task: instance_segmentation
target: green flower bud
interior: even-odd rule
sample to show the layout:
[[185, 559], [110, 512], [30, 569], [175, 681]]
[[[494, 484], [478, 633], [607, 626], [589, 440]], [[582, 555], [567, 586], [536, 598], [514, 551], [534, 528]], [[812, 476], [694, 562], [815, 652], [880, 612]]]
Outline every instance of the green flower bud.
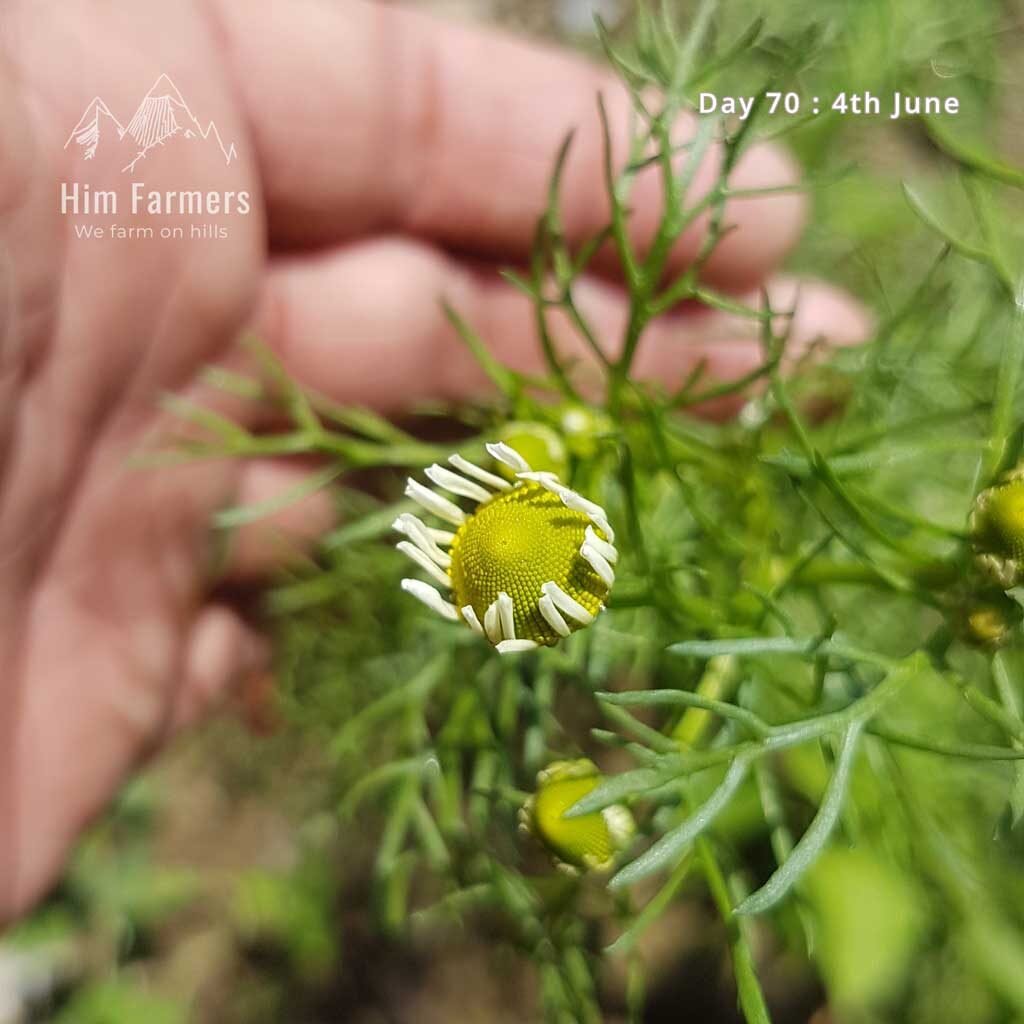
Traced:
[[572, 454], [581, 459], [589, 459], [595, 456], [598, 450], [601, 435], [611, 432], [614, 426], [612, 420], [602, 412], [579, 405], [565, 407], [560, 419], [560, 427], [565, 437], [567, 446]]
[[1024, 617], [1024, 610], [1013, 600], [999, 590], [988, 594], [972, 597], [959, 611], [956, 623], [956, 632], [965, 643], [986, 648], [994, 648], [1002, 646], [1008, 642]]
[[996, 484], [978, 494], [969, 519], [976, 565], [989, 578], [1005, 590], [1018, 585], [1024, 578], [1024, 464], [1010, 471]]
[[[537, 422], [513, 421], [506, 424], [499, 432], [499, 440], [519, 453], [530, 465], [534, 471], [553, 473], [560, 477], [565, 477], [568, 467], [565, 447], [561, 438], [551, 427]], [[515, 480], [515, 471], [510, 467], [497, 459], [497, 471], [510, 480]]]
[[636, 831], [632, 815], [624, 805], [613, 805], [600, 811], [572, 818], [565, 818], [564, 813], [590, 792], [603, 780], [594, 763], [587, 758], [571, 761], [556, 761], [538, 773], [535, 793], [520, 811], [520, 827], [532, 834], [549, 850], [561, 870], [574, 874], [583, 870], [606, 871], [612, 866], [616, 857], [629, 843]]

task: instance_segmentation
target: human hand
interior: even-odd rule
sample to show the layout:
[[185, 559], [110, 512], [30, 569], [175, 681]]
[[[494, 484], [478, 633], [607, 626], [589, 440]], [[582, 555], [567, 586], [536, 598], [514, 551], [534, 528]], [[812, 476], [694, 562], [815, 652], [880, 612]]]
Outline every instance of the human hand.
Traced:
[[[565, 175], [567, 235], [586, 238], [606, 219], [594, 94], [603, 89], [615, 124], [624, 130], [627, 98], [607, 74], [561, 53], [429, 20], [413, 12], [353, 2], [198, 0], [178, 4], [10, 1], [0, 16], [0, 542], [4, 571], [0, 584], [0, 920], [26, 908], [55, 879], [72, 841], [136, 763], [264, 657], [263, 644], [231, 606], [219, 599], [210, 573], [209, 518], [219, 506], [267, 498], [293, 482], [295, 469], [275, 463], [211, 463], [156, 471], [131, 468], [129, 459], [162, 423], [158, 400], [168, 392], [204, 396], [198, 374], [211, 361], [235, 363], [238, 330], [251, 321], [294, 376], [337, 398], [394, 410], [420, 397], [457, 398], [486, 386], [442, 315], [437, 299], [444, 294], [513, 368], [536, 368], [529, 302], [495, 275], [493, 267], [525, 260], [557, 147], [570, 127], [579, 129]], [[151, 190], [246, 190], [252, 195], [252, 212], [219, 218], [227, 239], [81, 238], [60, 210], [60, 182], [125, 189], [120, 163], [63, 144], [93, 94], [119, 112], [132, 110], [144, 88], [164, 72], [180, 85], [194, 112], [237, 146], [238, 161], [225, 165], [201, 149], [169, 145], [147, 155], [135, 174]], [[773, 272], [800, 232], [805, 208], [800, 196], [782, 194], [731, 203], [725, 219], [734, 225], [706, 267], [709, 281], [742, 294], [765, 284], [786, 303], [796, 287]], [[683, 311], [652, 325], [636, 369], [671, 386], [703, 359], [711, 376], [738, 377], [757, 364], [761, 352], [742, 324], [709, 312]], [[867, 328], [857, 305], [826, 285], [805, 282], [791, 340], [797, 348], [822, 334], [835, 343], [855, 342]], [[626, 307], [611, 265], [580, 284], [578, 296], [610, 347], [620, 335]], [[786, 184], [796, 172], [780, 150], [757, 145], [739, 162], [733, 184], [747, 188]], [[227, 572], [249, 580], [273, 569], [270, 547], [252, 534], [241, 537]], [[657, 183], [645, 177], [634, 191], [632, 229], [641, 247], [659, 217]], [[325, 525], [307, 506], [283, 524], [309, 536]], [[684, 266], [700, 242], [700, 225], [673, 252], [673, 266]], [[119, 213], [121, 227], [140, 226], [146, 219]]]

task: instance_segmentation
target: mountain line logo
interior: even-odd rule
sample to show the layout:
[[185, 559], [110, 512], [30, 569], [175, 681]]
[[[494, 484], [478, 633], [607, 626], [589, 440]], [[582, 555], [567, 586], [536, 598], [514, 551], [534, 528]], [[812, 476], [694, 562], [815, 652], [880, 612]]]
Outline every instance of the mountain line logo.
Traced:
[[228, 165], [238, 157], [234, 143], [225, 144], [214, 121], [210, 120], [204, 129], [168, 75], [162, 73], [143, 98], [125, 127], [99, 96], [93, 98], [67, 139], [64, 150], [73, 144], [81, 147], [85, 161], [93, 159], [101, 146], [104, 151], [112, 147], [122, 152], [127, 162], [122, 168], [122, 173], [134, 173], [136, 166], [155, 146], [163, 146], [170, 141], [190, 141], [194, 144], [214, 141]]

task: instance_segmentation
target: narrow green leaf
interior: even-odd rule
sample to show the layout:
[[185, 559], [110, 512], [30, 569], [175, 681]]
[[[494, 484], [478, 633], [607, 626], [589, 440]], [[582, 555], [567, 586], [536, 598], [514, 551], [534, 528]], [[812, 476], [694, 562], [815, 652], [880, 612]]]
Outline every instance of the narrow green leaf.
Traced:
[[644, 906], [618, 938], [604, 950], [608, 955], [626, 955], [632, 951], [643, 934], [670, 906], [693, 868], [694, 859], [691, 853], [686, 853], [680, 859], [672, 871], [668, 879], [655, 895]]
[[285, 369], [274, 352], [254, 335], [245, 339], [245, 345], [257, 360], [266, 375], [276, 386], [279, 391], [280, 396], [298, 428], [312, 436], [318, 435], [322, 430], [322, 425], [309, 397]]
[[502, 278], [529, 298], [532, 302], [544, 302], [543, 296], [539, 294], [532, 283], [517, 272], [507, 269], [502, 269], [498, 272]]
[[647, 706], [693, 707], [709, 711], [742, 724], [756, 735], [766, 735], [770, 730], [769, 726], [755, 714], [733, 704], [705, 697], [700, 694], [688, 691], [660, 689], [644, 691], [630, 691], [619, 693], [598, 692], [594, 696], [601, 701], [622, 706]]
[[564, 813], [563, 818], [574, 818], [587, 815], [628, 799], [642, 796], [677, 777], [683, 766], [679, 763], [669, 768], [642, 768], [621, 772], [603, 781]]
[[516, 375], [497, 361], [480, 338], [446, 300], [442, 305], [446, 316], [455, 329], [460, 338], [489, 378], [506, 397], [515, 398], [520, 391]]
[[708, 838], [702, 837], [696, 841], [696, 849], [700, 857], [709, 889], [724, 923], [727, 932], [740, 1007], [747, 1024], [771, 1024], [771, 1019], [756, 971], [753, 952], [748, 936], [750, 922], [733, 916], [731, 912], [733, 898], [728, 883]]
[[697, 62], [697, 56], [706, 45], [706, 38], [710, 28], [712, 19], [718, 7], [717, 0], [703, 0], [690, 20], [689, 30], [685, 39], [674, 56], [671, 80], [669, 84], [669, 96], [671, 101], [680, 99], [687, 80], [692, 76]]
[[981, 464], [979, 484], [986, 487], [1003, 467], [1011, 435], [1016, 425], [1014, 409], [1024, 356], [1024, 289], [1016, 295], [1012, 319], [1006, 333], [996, 379], [990, 434], [990, 446]]
[[431, 658], [408, 682], [388, 692], [361, 710], [345, 724], [330, 744], [329, 751], [332, 759], [340, 759], [358, 749], [363, 738], [372, 730], [380, 728], [381, 723], [404, 714], [412, 707], [420, 705], [444, 678], [450, 667], [450, 655], [448, 651]]
[[843, 737], [835, 768], [818, 811], [812, 823], [793, 849], [788, 859], [774, 872], [765, 885], [745, 899], [735, 910], [735, 914], [757, 914], [765, 912], [783, 899], [816, 859], [828, 841], [838, 819], [848, 787], [858, 748], [858, 743], [865, 724], [864, 719], [858, 717], [848, 726]]
[[682, 855], [688, 845], [707, 828], [728, 804], [746, 778], [750, 760], [741, 756], [734, 760], [721, 784], [695, 813], [660, 839], [643, 854], [619, 871], [609, 882], [610, 888], [617, 889], [632, 884], [666, 867]]
[[348, 790], [338, 809], [339, 816], [343, 819], [349, 818], [358, 808], [361, 803], [370, 795], [398, 780], [405, 779], [411, 774], [420, 774], [424, 765], [424, 759], [419, 756], [387, 763], [362, 777]]
[[978, 145], [964, 140], [953, 133], [942, 118], [938, 116], [925, 116], [920, 118], [930, 138], [945, 154], [962, 165], [991, 179], [1024, 190], [1024, 171], [1005, 163], [998, 158], [986, 152]]
[[857, 647], [851, 644], [826, 638], [772, 636], [732, 639], [683, 641], [670, 645], [667, 649], [669, 653], [706, 659], [722, 655], [755, 656], [778, 654], [792, 654], [808, 659], [826, 655], [872, 664], [890, 670], [897, 664], [894, 660], [883, 655]]
[[416, 511], [419, 507], [413, 500], [404, 500], [387, 505], [379, 510], [371, 512], [343, 525], [330, 533], [323, 540], [323, 547], [327, 550], [336, 550], [350, 545], [380, 538], [391, 534], [393, 521], [403, 513]]
[[309, 398], [314, 409], [328, 419], [369, 439], [388, 445], [392, 444], [403, 445], [421, 443], [415, 438], [369, 408], [356, 405], [342, 405], [311, 392]]
[[923, 223], [947, 242], [951, 249], [967, 259], [987, 265], [989, 263], [988, 254], [981, 248], [965, 241], [955, 234], [941, 222], [935, 213], [930, 209], [917, 191], [904, 181], [903, 186], [904, 194], [910, 207]]
[[746, 56], [757, 41], [764, 27], [764, 17], [757, 17], [729, 48], [702, 66], [695, 74], [691, 75], [687, 82], [687, 88], [691, 91], [740, 58]]
[[[891, 743], [919, 752], [939, 756], [979, 761], [1024, 761], [1024, 748], [1018, 746], [1013, 748], [982, 744], [950, 741], [915, 736], [887, 727], [872, 725], [868, 730], [870, 734]], [[1021, 770], [1016, 769], [1019, 776]]]
[[245, 444], [251, 439], [251, 435], [237, 423], [204, 406], [176, 394], [166, 394], [159, 399], [161, 407], [179, 418], [202, 428], [219, 438], [228, 445]]
[[221, 529], [231, 529], [252, 523], [276, 513], [323, 489], [340, 476], [346, 468], [338, 465], [330, 465], [309, 475], [283, 491], [261, 502], [229, 508], [218, 512], [213, 519], [214, 526]]
[[211, 366], [203, 370], [200, 375], [200, 379], [206, 384], [238, 397], [250, 400], [256, 400], [263, 396], [263, 388], [260, 382], [249, 376], [237, 373], [218, 366]]
[[632, 292], [636, 292], [642, 287], [640, 267], [627, 228], [627, 211], [615, 176], [610, 124], [603, 96], [599, 93], [597, 99], [602, 135], [602, 161], [605, 188], [611, 203], [611, 224], [612, 234], [625, 279]]
[[673, 654], [707, 659], [724, 655], [751, 655], [788, 654], [805, 655], [815, 647], [817, 641], [787, 637], [759, 637], [757, 638], [738, 638], [734, 639], [685, 641], [670, 645], [668, 651]]
[[[989, 442], [985, 439], [971, 438], [947, 438], [937, 441], [901, 445], [858, 452], [854, 454], [829, 456], [828, 464], [835, 476], [839, 478], [870, 473], [906, 462], [917, 462], [932, 456], [962, 452], [974, 453], [987, 447]], [[808, 478], [814, 474], [815, 468], [805, 456], [783, 451], [778, 453], [760, 456], [760, 462], [782, 470], [792, 476], [802, 479]]]
[[[1020, 694], [1017, 686], [1012, 678], [1003, 652], [999, 652], [992, 658], [991, 669], [993, 682], [1000, 700], [1007, 713], [1015, 716], [1019, 721], [1022, 717], [1022, 711]], [[1014, 780], [1009, 800], [1011, 826], [1016, 827], [1024, 817], [1024, 761], [1014, 766]], [[1018, 753], [1022, 753], [1022, 744], [1018, 741], [1013, 745]]]

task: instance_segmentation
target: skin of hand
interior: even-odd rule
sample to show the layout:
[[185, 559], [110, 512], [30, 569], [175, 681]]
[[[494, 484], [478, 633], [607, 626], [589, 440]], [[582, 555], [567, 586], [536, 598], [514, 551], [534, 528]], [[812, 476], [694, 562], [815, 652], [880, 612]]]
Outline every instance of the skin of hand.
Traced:
[[[516, 369], [536, 368], [530, 305], [494, 271], [525, 259], [559, 143], [570, 128], [578, 129], [565, 174], [565, 223], [570, 238], [583, 239], [605, 221], [596, 92], [609, 103], [620, 156], [625, 144], [628, 98], [606, 72], [552, 49], [428, 18], [411, 10], [338, 0], [183, 0], [174, 4], [143, 0], [8, 0], [0, 16], [0, 635], [0, 922], [24, 911], [52, 885], [76, 836], [138, 763], [266, 657], [264, 643], [218, 593], [211, 572], [210, 514], [227, 505], [266, 498], [294, 482], [298, 468], [278, 463], [214, 462], [154, 470], [131, 465], [142, 443], [167, 424], [158, 402], [168, 392], [189, 395], [244, 419], [249, 413], [204, 390], [198, 375], [209, 363], [239, 365], [239, 331], [252, 323], [292, 374], [336, 398], [394, 410], [422, 396], [453, 398], [484, 388], [480, 373], [454, 337], [438, 306], [443, 294]], [[91, 162], [67, 136], [94, 94], [125, 120], [160, 73], [170, 75], [203, 125], [210, 119], [238, 153], [230, 164], [174, 140], [150, 152], [131, 175], [149, 190], [247, 190], [251, 211], [219, 218], [229, 237], [209, 240], [81, 238], [59, 205], [62, 181], [126, 191], [126, 176], [101, 145]], [[806, 205], [796, 193], [731, 202], [725, 220], [733, 226], [706, 269], [709, 282], [742, 295], [767, 285], [777, 304], [791, 300], [796, 284], [773, 273], [801, 230]], [[716, 313], [674, 312], [650, 328], [637, 369], [672, 386], [704, 359], [710, 374], [724, 379], [750, 371], [760, 356], [744, 326]], [[802, 282], [792, 343], [854, 343], [867, 331], [866, 316], [853, 301], [821, 282]], [[624, 298], [610, 259], [580, 285], [578, 300], [612, 348], [624, 322]], [[796, 170], [781, 150], [758, 144], [744, 156], [731, 179], [736, 187], [774, 186], [795, 180]], [[273, 569], [274, 546], [243, 534], [227, 573], [251, 581]], [[641, 251], [659, 216], [657, 180], [643, 175], [634, 192], [631, 230]], [[291, 510], [274, 525], [311, 537], [327, 525], [316, 503]], [[129, 226], [181, 222], [120, 212], [95, 222]], [[671, 256], [676, 269], [692, 257], [702, 234], [698, 223]], [[713, 155], [699, 173], [698, 188], [714, 178]]]

